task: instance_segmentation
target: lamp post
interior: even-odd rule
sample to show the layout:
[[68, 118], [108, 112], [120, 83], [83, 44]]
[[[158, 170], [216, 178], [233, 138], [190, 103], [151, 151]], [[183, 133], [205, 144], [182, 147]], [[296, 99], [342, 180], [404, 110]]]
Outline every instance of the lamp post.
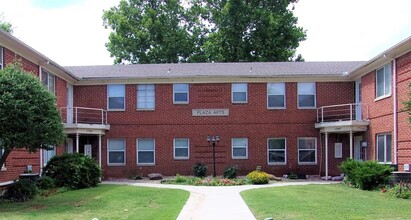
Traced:
[[213, 177], [216, 177], [216, 165], [215, 148], [217, 143], [219, 143], [220, 139], [220, 137], [218, 136], [212, 136], [208, 135], [207, 138], [207, 142], [210, 144], [211, 143], [213, 147]]

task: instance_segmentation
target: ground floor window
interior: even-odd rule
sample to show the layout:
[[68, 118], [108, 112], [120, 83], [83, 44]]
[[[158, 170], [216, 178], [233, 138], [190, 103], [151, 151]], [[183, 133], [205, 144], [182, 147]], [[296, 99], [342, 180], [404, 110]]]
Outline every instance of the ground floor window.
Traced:
[[271, 165], [280, 164], [285, 164], [286, 162], [286, 139], [284, 138], [269, 138], [267, 142], [268, 142], [268, 164], [273, 164]]
[[46, 165], [50, 159], [56, 155], [56, 148], [53, 146], [49, 146], [49, 148], [48, 149], [44, 149], [43, 151], [44, 165]]
[[303, 138], [298, 138], [298, 160], [299, 164], [316, 164], [317, 160], [316, 159], [317, 155], [316, 150], [317, 152], [316, 139], [317, 138], [309, 137], [305, 137]]
[[376, 149], [377, 158], [378, 162], [387, 163], [391, 163], [391, 146], [392, 138], [391, 134], [378, 134], [377, 137], [377, 151]]
[[248, 139], [246, 138], [232, 138], [232, 159], [247, 159], [248, 157]]
[[[4, 152], [4, 150], [0, 144], [0, 158], [3, 156]], [[0, 170], [5, 167], [5, 162], [1, 168], [0, 166]], [[1, 145], [1, 141], [0, 143]]]
[[124, 165], [125, 163], [125, 154], [126, 144], [124, 139], [109, 139], [108, 142], [108, 164], [111, 165]]
[[174, 159], [189, 159], [189, 139], [185, 138], [178, 138], [174, 139]]
[[142, 165], [154, 165], [155, 163], [155, 140], [153, 139], [146, 138], [142, 139], [137, 139], [137, 164]]

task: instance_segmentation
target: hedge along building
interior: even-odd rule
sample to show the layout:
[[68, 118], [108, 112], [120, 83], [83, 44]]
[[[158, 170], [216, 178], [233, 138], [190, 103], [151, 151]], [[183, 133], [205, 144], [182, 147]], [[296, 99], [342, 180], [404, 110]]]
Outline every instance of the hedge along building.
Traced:
[[[338, 164], [350, 157], [361, 160], [377, 160], [384, 163], [398, 164], [401, 171], [406, 163], [410, 163], [410, 130], [407, 119], [407, 113], [403, 111], [403, 101], [408, 100], [408, 85], [410, 81], [411, 55], [411, 38], [407, 39], [367, 62], [237, 63], [160, 64], [134, 65], [61, 67], [7, 33], [0, 32], [0, 44], [6, 57], [17, 55], [29, 60], [23, 66], [32, 65], [37, 72], [48, 71], [48, 75], [56, 79], [57, 106], [61, 109], [63, 121], [68, 137], [64, 146], [57, 149], [56, 154], [76, 152], [84, 153], [96, 159], [102, 167], [104, 178], [118, 178], [133, 174], [146, 175], [152, 172], [158, 172], [165, 175], [192, 174], [192, 166], [198, 162], [205, 162], [211, 171], [213, 164], [212, 148], [207, 141], [207, 135], [219, 135], [220, 141], [216, 147], [217, 174], [221, 175], [227, 166], [236, 165], [242, 175], [260, 166], [266, 171], [278, 175], [289, 173], [308, 174], [339, 175]], [[53, 153], [47, 154], [43, 153], [31, 154], [20, 152], [6, 161], [6, 171], [0, 171], [0, 182], [15, 177], [28, 163], [37, 164], [36, 169], [41, 167]], [[13, 170], [19, 170], [4, 178], [4, 173]], [[32, 57], [44, 57], [40, 62]], [[28, 154], [33, 160], [27, 162]]]

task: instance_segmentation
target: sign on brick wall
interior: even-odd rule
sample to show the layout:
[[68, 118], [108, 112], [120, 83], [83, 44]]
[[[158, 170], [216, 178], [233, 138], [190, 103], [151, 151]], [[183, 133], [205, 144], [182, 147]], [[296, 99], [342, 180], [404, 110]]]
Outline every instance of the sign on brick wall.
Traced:
[[229, 114], [229, 109], [193, 109], [192, 112], [192, 116], [228, 116]]

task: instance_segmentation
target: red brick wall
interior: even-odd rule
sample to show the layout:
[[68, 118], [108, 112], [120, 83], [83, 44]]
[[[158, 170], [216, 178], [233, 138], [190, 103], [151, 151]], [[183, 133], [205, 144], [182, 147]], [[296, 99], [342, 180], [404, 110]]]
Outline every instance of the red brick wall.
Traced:
[[[259, 166], [267, 171], [278, 175], [282, 175], [290, 171], [299, 173], [318, 174], [321, 161], [324, 167], [324, 160], [320, 160], [320, 151], [319, 131], [313, 127], [316, 120], [316, 109], [302, 110], [297, 109], [297, 83], [286, 83], [287, 110], [267, 110], [267, 83], [248, 83], [248, 104], [231, 104], [231, 84], [226, 83], [216, 84], [190, 84], [190, 103], [186, 105], [173, 105], [173, 84], [164, 84], [156, 85], [156, 104], [155, 111], [136, 111], [136, 85], [126, 85], [126, 110], [122, 112], [108, 112], [108, 121], [111, 127], [103, 139], [102, 156], [104, 177], [124, 177], [128, 174], [135, 173], [146, 175], [151, 172], [159, 172], [165, 175], [186, 174], [191, 174], [193, 165], [197, 162], [204, 161], [209, 167], [209, 175], [212, 171], [212, 149], [208, 144], [206, 140], [207, 135], [220, 135], [221, 140], [216, 149], [217, 165], [217, 172], [220, 176], [228, 165], [237, 165], [243, 175]], [[354, 99], [354, 83], [317, 83], [317, 106], [346, 103], [352, 103]], [[76, 86], [74, 90], [74, 105], [107, 109], [107, 90], [105, 85], [99, 86]], [[287, 165], [267, 165], [267, 139], [274, 137], [287, 137]], [[317, 165], [298, 165], [298, 152], [297, 137], [317, 137]], [[136, 166], [136, 142], [136, 138], [155, 138], [155, 166]], [[124, 138], [126, 142], [126, 166], [107, 166], [107, 142], [108, 138]], [[236, 160], [231, 158], [231, 138], [248, 137], [248, 160]], [[173, 160], [173, 138], [190, 138], [190, 160]], [[192, 117], [192, 109], [206, 109], [208, 108], [219, 108], [230, 109], [229, 117]], [[337, 160], [330, 169], [333, 173], [339, 173], [335, 165]]]
[[23, 69], [28, 72], [30, 72], [36, 75], [37, 76], [39, 76], [39, 69], [38, 65], [35, 64], [25, 58], [20, 56], [16, 54], [12, 51], [6, 48], [3, 49], [4, 53], [4, 60], [5, 66], [14, 62], [17, 61], [21, 62], [23, 65]]

